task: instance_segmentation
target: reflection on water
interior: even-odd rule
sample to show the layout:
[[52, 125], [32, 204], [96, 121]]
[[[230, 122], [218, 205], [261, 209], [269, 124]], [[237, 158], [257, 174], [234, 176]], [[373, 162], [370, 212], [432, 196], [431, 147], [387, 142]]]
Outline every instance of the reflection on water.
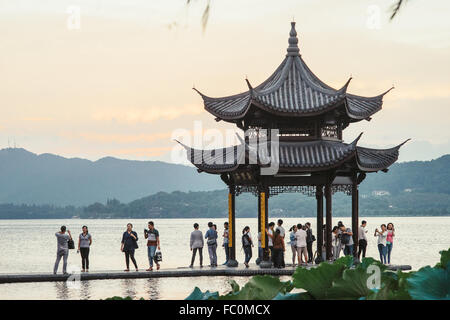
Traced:
[[[51, 272], [55, 258], [56, 242], [54, 234], [62, 223], [69, 226], [76, 235], [76, 229], [81, 230], [81, 226], [87, 224], [94, 240], [90, 255], [91, 271], [122, 270], [124, 265], [124, 256], [119, 250], [122, 233], [128, 220], [78, 220], [0, 220], [0, 244], [2, 256], [9, 259], [0, 259], [0, 273]], [[103, 299], [114, 296], [153, 299], [183, 299], [191, 293], [195, 286], [203, 290], [217, 291], [225, 293], [230, 291], [229, 280], [235, 280], [240, 285], [245, 284], [248, 278], [242, 277], [199, 277], [195, 278], [167, 278], [145, 279], [102, 280], [49, 283], [30, 283], [0, 284], [0, 299]], [[449, 248], [450, 217], [360, 217], [368, 222], [368, 244], [367, 255], [378, 259], [377, 240], [373, 235], [374, 229], [382, 223], [393, 222], [396, 228], [396, 235], [392, 258], [393, 264], [409, 264], [416, 270], [425, 265], [435, 265], [440, 258], [438, 251]], [[163, 252], [162, 269], [186, 266], [190, 263], [189, 237], [193, 222], [198, 222], [204, 232], [207, 222], [211, 219], [159, 219], [154, 222], [161, 235], [161, 248]], [[136, 252], [136, 258], [141, 267], [148, 263], [147, 251], [144, 243], [140, 242], [140, 247]], [[236, 219], [236, 230], [242, 230], [243, 226], [248, 225], [256, 231], [257, 219]], [[80, 256], [72, 249], [68, 260], [70, 270], [79, 270]], [[286, 228], [295, 223], [308, 221], [315, 222], [309, 218], [284, 218]], [[131, 219], [135, 226], [147, 226], [147, 220], [140, 219]], [[218, 259], [222, 262], [225, 258], [223, 250], [217, 249]], [[340, 220], [351, 226], [350, 218], [335, 218], [334, 222]], [[242, 263], [243, 253], [238, 246], [237, 260]], [[288, 250], [285, 255], [288, 262], [292, 256]], [[212, 219], [219, 225], [219, 219]], [[11, 235], [10, 230], [18, 231]]]
[[122, 295], [123, 297], [127, 297], [136, 298], [136, 279], [124, 279], [122, 280], [121, 281], [121, 286], [123, 293]]
[[87, 300], [91, 299], [91, 286], [90, 281], [81, 281], [80, 290], [80, 299], [83, 300]]
[[160, 299], [160, 279], [158, 278], [154, 278], [152, 279], [148, 279], [146, 284], [148, 297], [147, 298], [151, 300], [155, 300]]
[[67, 300], [70, 298], [69, 289], [67, 282], [55, 282], [54, 284], [56, 289], [56, 293], [57, 299], [62, 300]]

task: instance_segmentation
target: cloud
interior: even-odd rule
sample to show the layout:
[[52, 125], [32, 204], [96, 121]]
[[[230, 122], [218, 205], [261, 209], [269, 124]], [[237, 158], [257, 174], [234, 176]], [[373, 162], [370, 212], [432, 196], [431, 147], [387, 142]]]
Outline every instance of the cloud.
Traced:
[[49, 122], [54, 121], [55, 119], [51, 117], [44, 117], [37, 116], [33, 117], [24, 117], [22, 120], [26, 122], [36, 123]]
[[109, 151], [109, 154], [116, 155], [131, 157], [159, 157], [170, 151], [172, 147], [144, 147], [142, 148], [131, 148], [117, 149], [113, 149]]
[[105, 134], [92, 132], [90, 133], [80, 133], [79, 136], [84, 139], [89, 141], [103, 143], [121, 143], [125, 144], [130, 143], [151, 143], [157, 141], [167, 141], [170, 139], [172, 132], [165, 132], [150, 134]]
[[198, 105], [188, 105], [177, 108], [163, 107], [151, 107], [147, 109], [113, 109], [105, 108], [97, 110], [92, 114], [92, 119], [98, 121], [112, 121], [126, 124], [149, 123], [159, 120], [172, 120], [184, 116], [202, 114], [204, 111], [201, 105], [197, 104]]

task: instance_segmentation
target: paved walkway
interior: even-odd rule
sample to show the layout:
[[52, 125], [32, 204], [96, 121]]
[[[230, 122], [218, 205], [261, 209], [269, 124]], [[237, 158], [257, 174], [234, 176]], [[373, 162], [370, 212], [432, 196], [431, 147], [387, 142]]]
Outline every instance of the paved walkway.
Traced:
[[[94, 280], [121, 279], [152, 278], [179, 277], [223, 276], [246, 276], [263, 275], [286, 276], [292, 275], [296, 268], [291, 265], [286, 265], [285, 269], [274, 269], [276, 268], [263, 269], [255, 265], [251, 265], [248, 269], [241, 265], [235, 268], [231, 268], [224, 266], [219, 266], [215, 268], [205, 267], [202, 268], [198, 267], [190, 268], [186, 267], [155, 270], [150, 272], [144, 271], [132, 271], [128, 272], [120, 271], [100, 271], [84, 273], [78, 273], [65, 275], [61, 274], [43, 273], [15, 274], [0, 274], [0, 283], [41, 282], [57, 282], [71, 280], [83, 280], [81, 281]], [[390, 266], [390, 270], [411, 270], [411, 266], [401, 265], [403, 266]], [[312, 268], [316, 265], [311, 265], [306, 268]]]

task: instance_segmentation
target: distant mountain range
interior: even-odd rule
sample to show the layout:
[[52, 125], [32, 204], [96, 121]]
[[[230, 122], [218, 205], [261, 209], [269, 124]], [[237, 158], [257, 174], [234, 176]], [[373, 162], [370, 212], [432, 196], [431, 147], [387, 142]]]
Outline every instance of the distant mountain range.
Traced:
[[[199, 173], [192, 167], [155, 161], [138, 161], [122, 160], [109, 157], [94, 161], [76, 158], [70, 159], [50, 154], [37, 155], [22, 149], [9, 149], [0, 150], [0, 203], [17, 205], [0, 205], [0, 211], [6, 212], [8, 217], [15, 217], [14, 212], [34, 212], [55, 217], [60, 215], [64, 211], [64, 215], [81, 215], [87, 217], [146, 217], [150, 216], [163, 217], [210, 216], [223, 215], [226, 211], [226, 199], [224, 185], [218, 176]], [[374, 214], [380, 214], [386, 210], [400, 214], [413, 213], [417, 215], [423, 212], [427, 214], [444, 215], [450, 214], [450, 155], [445, 155], [435, 160], [407, 162], [394, 164], [387, 173], [378, 173], [368, 174], [366, 180], [360, 185], [361, 208]], [[314, 200], [294, 194], [288, 194], [272, 197], [270, 209], [283, 215], [302, 214], [314, 214]], [[254, 213], [256, 203], [249, 194], [239, 197], [237, 210], [245, 215]], [[337, 194], [333, 209], [344, 214], [348, 211], [350, 203], [343, 195]], [[48, 204], [51, 206], [16, 206], [20, 204]], [[74, 206], [62, 211], [57, 208], [67, 205]]]
[[191, 167], [156, 161], [133, 161], [107, 157], [94, 161], [77, 158], [70, 159], [51, 154], [44, 154], [38, 155], [20, 148], [9, 148], [0, 150], [0, 203], [29, 204], [73, 205], [78, 206], [114, 198], [124, 202], [128, 202], [161, 191], [201, 191], [219, 189], [223, 188], [222, 181], [216, 177], [204, 174], [199, 174]]

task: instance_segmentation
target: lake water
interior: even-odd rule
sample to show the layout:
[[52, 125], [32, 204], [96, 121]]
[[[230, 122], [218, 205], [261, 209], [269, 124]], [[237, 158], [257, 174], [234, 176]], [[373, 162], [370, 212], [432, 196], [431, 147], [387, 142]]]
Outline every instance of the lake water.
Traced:
[[[143, 232], [148, 220], [144, 219], [114, 220], [0, 220], [0, 273], [22, 273], [51, 272], [55, 258], [56, 246], [55, 234], [61, 225], [66, 225], [77, 238], [83, 225], [87, 225], [93, 238], [90, 256], [90, 271], [123, 270], [125, 266], [123, 253], [120, 252], [120, 242], [127, 223], [132, 222], [140, 237], [140, 248], [136, 250], [136, 259], [141, 270], [148, 268], [148, 261]], [[66, 283], [44, 283], [0, 284], [0, 299], [100, 299], [112, 296], [130, 296], [138, 298], [143, 297], [147, 299], [183, 299], [197, 286], [204, 290], [218, 291], [223, 293], [229, 290], [228, 277], [201, 277], [197, 278], [180, 278], [84, 281], [79, 288], [68, 287]], [[391, 263], [396, 264], [410, 264], [414, 270], [426, 265], [433, 265], [439, 261], [439, 251], [450, 247], [450, 217], [360, 217], [368, 221], [368, 256], [379, 257], [372, 231], [382, 223], [394, 222], [396, 232]], [[157, 219], [154, 226], [159, 230], [163, 257], [162, 268], [174, 268], [186, 266], [190, 263], [189, 237], [194, 222], [199, 222], [201, 231], [206, 231], [209, 219]], [[257, 222], [256, 218], [236, 219], [238, 237], [243, 227], [248, 225], [256, 236]], [[81, 265], [81, 256], [71, 249], [68, 262], [69, 269], [78, 270]], [[311, 222], [315, 231], [315, 218], [284, 218], [286, 230], [295, 223]], [[225, 253], [219, 245], [218, 252], [218, 262], [223, 264]], [[210, 219], [219, 226], [219, 236], [223, 230], [222, 226], [225, 219]], [[242, 263], [245, 253], [237, 248], [237, 260]], [[335, 217], [334, 223], [341, 219], [346, 225], [351, 226], [350, 218], [341, 218]], [[244, 284], [248, 278], [242, 277], [232, 277], [240, 284]], [[210, 264], [206, 250], [204, 250], [204, 265]], [[291, 262], [291, 252], [286, 250], [286, 261]]]

